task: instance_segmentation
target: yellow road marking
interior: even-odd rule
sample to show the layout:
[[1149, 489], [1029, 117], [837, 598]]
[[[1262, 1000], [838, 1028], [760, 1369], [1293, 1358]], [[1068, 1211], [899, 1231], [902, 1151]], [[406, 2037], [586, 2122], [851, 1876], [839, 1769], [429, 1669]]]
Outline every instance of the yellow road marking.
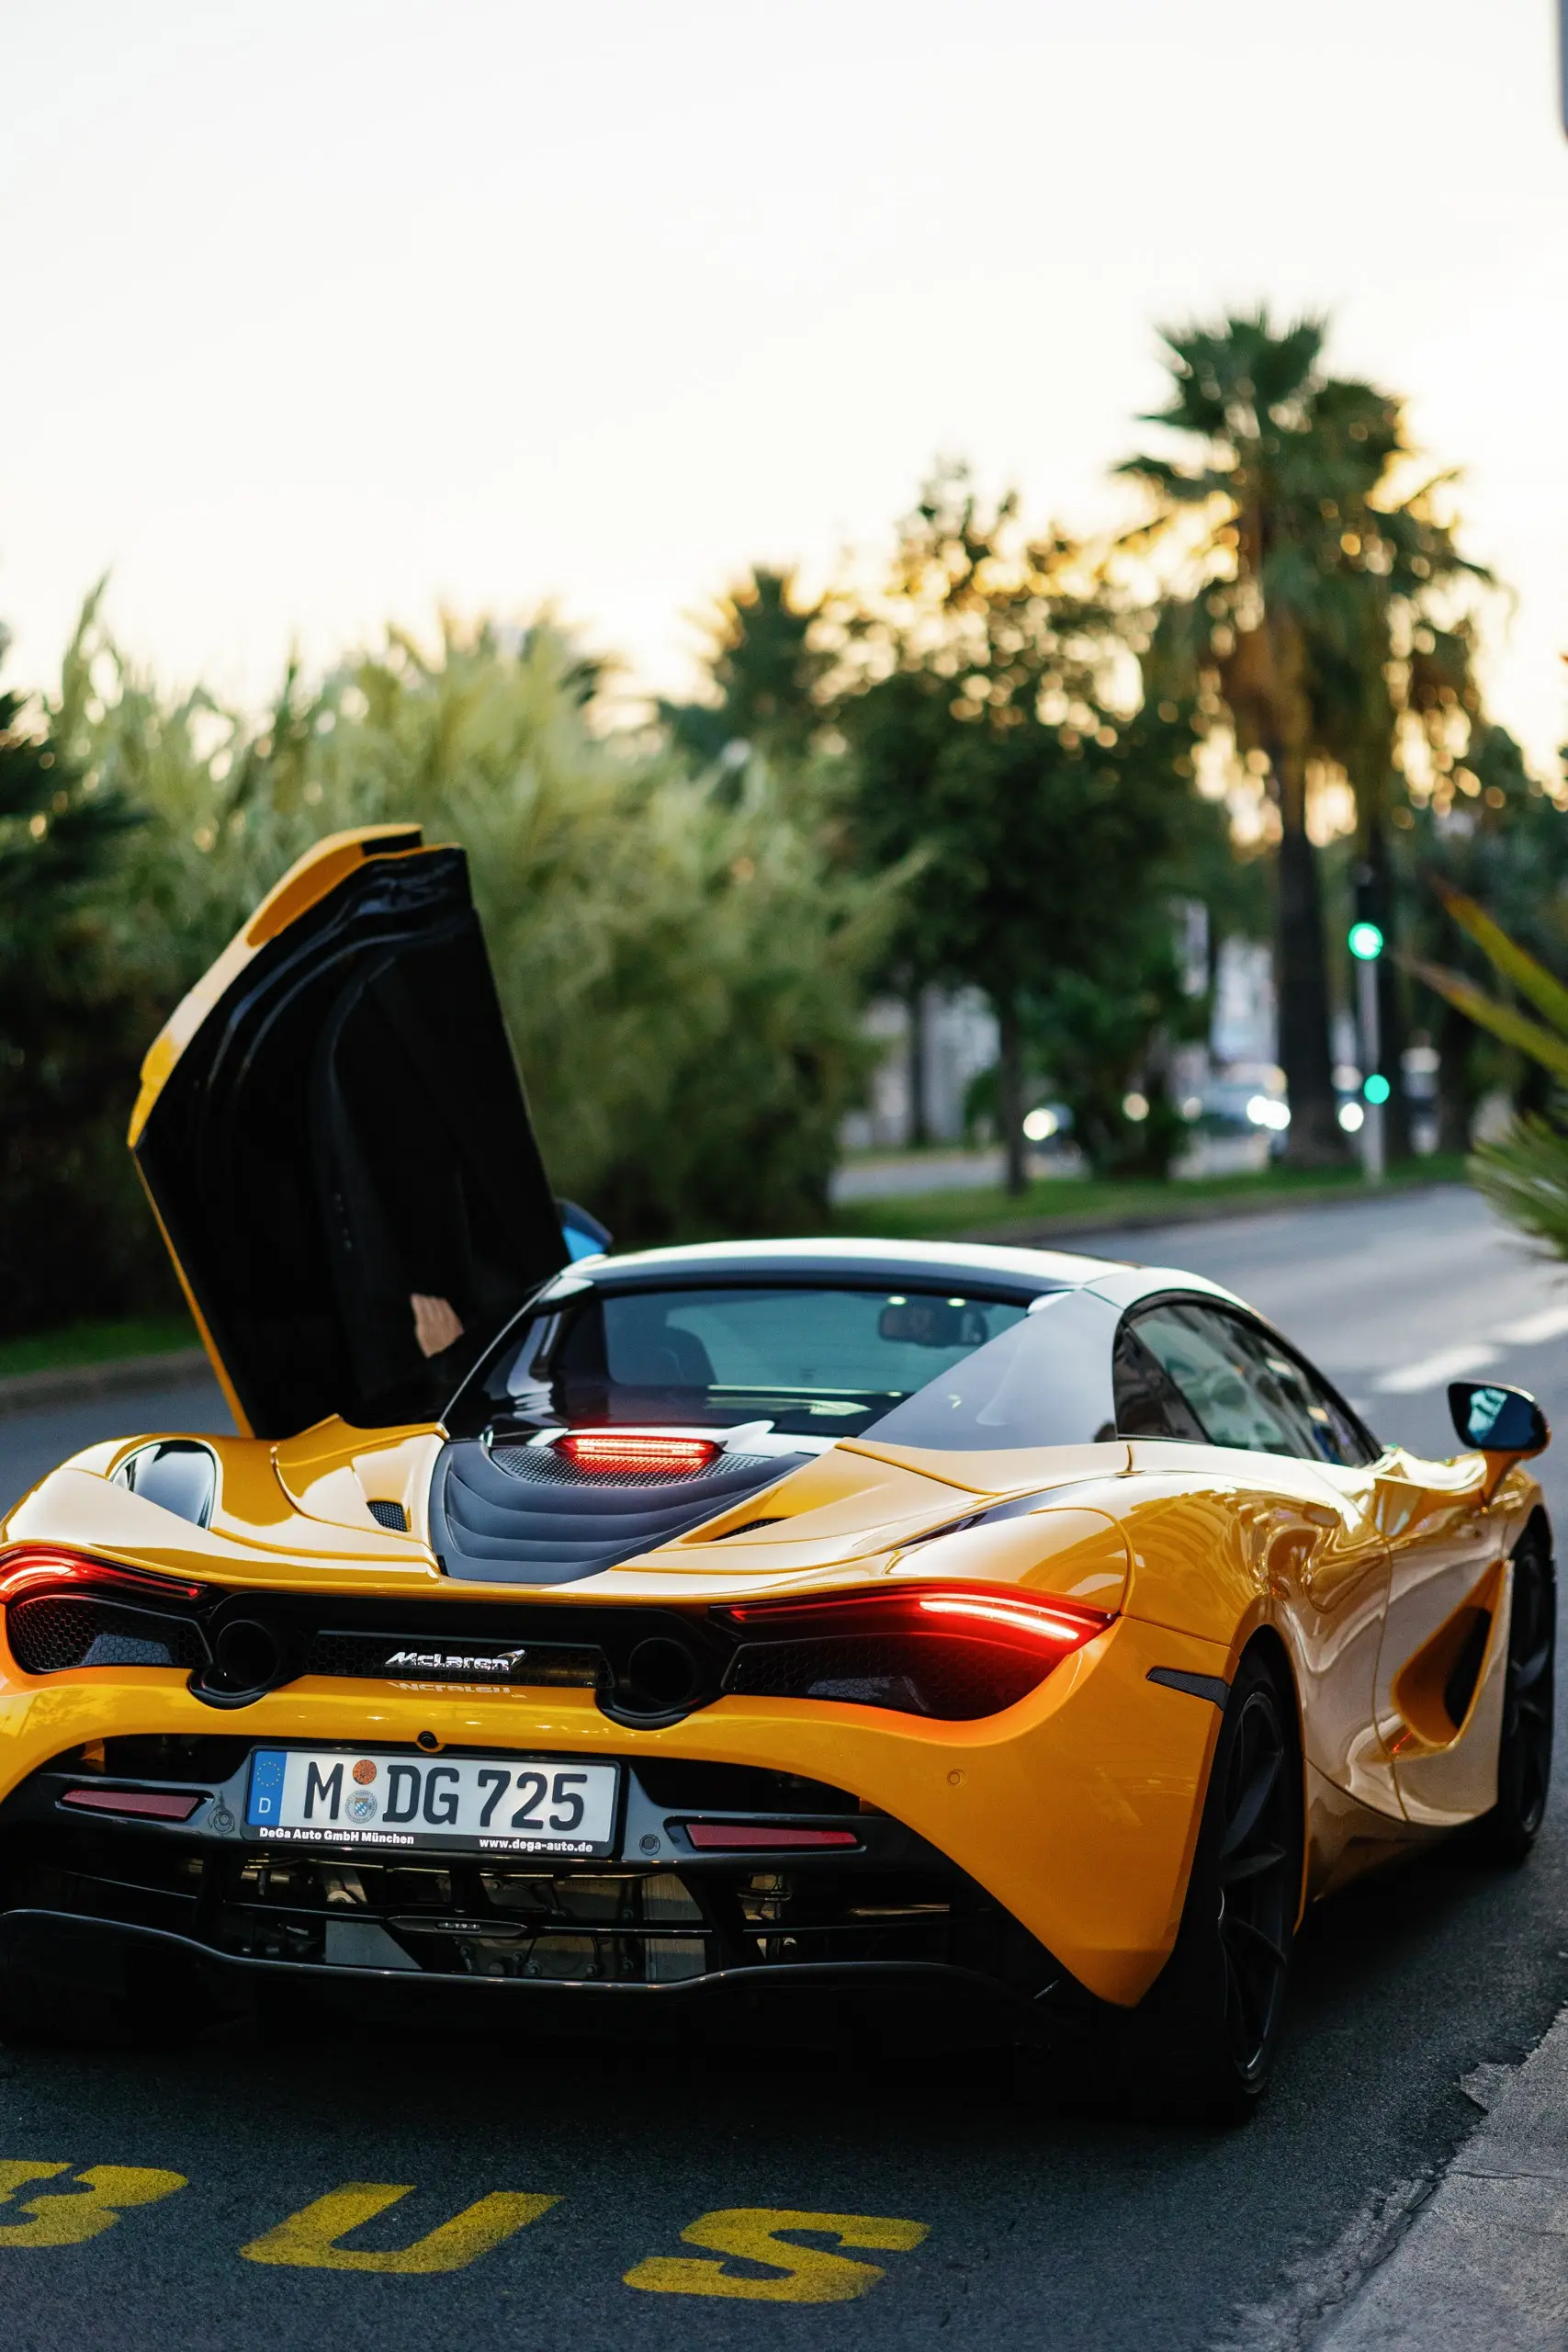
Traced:
[[[187, 2186], [186, 2177], [170, 2170], [103, 2165], [78, 2173], [73, 2189], [33, 2198], [19, 2208], [30, 2220], [0, 2224], [0, 2248], [55, 2247], [83, 2243], [113, 2227], [124, 2209], [157, 2201]], [[72, 2170], [70, 2163], [0, 2160], [0, 2202], [10, 2203], [17, 2190], [28, 2183], [51, 2179]]]
[[412, 2186], [350, 2182], [324, 2195], [240, 2250], [243, 2257], [258, 2263], [317, 2268], [419, 2275], [459, 2269], [504, 2242], [558, 2201], [554, 2196], [499, 2191], [489, 2194], [402, 2249], [369, 2252], [344, 2247], [338, 2242], [412, 2193]]
[[651, 2257], [626, 2273], [626, 2284], [648, 2291], [808, 2303], [847, 2301], [863, 2294], [886, 2275], [880, 2266], [850, 2260], [839, 2254], [788, 2243], [775, 2233], [810, 2232], [835, 2236], [843, 2246], [883, 2251], [909, 2251], [929, 2235], [928, 2224], [910, 2220], [768, 2209], [725, 2209], [707, 2213], [681, 2233], [684, 2242], [773, 2267], [779, 2275], [761, 2278], [732, 2273], [722, 2262], [684, 2257]]

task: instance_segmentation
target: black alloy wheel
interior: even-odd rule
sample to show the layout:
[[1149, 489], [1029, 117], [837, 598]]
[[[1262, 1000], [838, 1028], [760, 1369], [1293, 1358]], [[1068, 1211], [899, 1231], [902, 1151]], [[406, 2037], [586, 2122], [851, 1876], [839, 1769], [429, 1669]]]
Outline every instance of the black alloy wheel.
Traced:
[[1295, 1712], [1284, 1667], [1255, 1648], [1238, 1668], [1220, 1727], [1180, 1928], [1170, 1959], [1148, 1995], [1125, 2022], [1122, 2087], [1140, 2111], [1235, 2124], [1250, 2115], [1269, 2080], [1280, 2037], [1303, 1875], [1303, 1800]]
[[1224, 2032], [1238, 2080], [1249, 2084], [1266, 2069], [1283, 2005], [1290, 1947], [1300, 1894], [1301, 1856], [1291, 1815], [1300, 1814], [1300, 1793], [1290, 1785], [1293, 1742], [1288, 1739], [1277, 1694], [1269, 1680], [1260, 1679], [1241, 1702], [1226, 1766], [1218, 1861], [1219, 1908], [1218, 1931], [1225, 1974]]
[[1550, 1787], [1554, 1721], [1556, 1622], [1555, 1572], [1549, 1534], [1540, 1521], [1531, 1521], [1513, 1555], [1513, 1585], [1497, 1762], [1497, 1801], [1477, 1825], [1476, 1839], [1486, 1859], [1515, 1867], [1529, 1854], [1543, 1821]]

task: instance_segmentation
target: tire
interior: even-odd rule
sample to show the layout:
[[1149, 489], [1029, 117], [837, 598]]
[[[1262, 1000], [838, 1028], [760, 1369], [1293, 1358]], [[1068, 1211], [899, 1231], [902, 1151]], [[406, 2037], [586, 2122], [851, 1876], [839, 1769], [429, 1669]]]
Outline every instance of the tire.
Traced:
[[1475, 1826], [1472, 1843], [1482, 1859], [1502, 1867], [1518, 1867], [1531, 1852], [1544, 1817], [1550, 1787], [1554, 1715], [1556, 1606], [1555, 1571], [1549, 1532], [1542, 1521], [1532, 1521], [1515, 1549], [1513, 1588], [1497, 1765], [1497, 1802]]
[[1170, 1960], [1130, 2020], [1124, 2090], [1140, 2111], [1232, 2124], [1247, 2120], [1268, 2086], [1282, 2025], [1290, 1956], [1301, 1895], [1303, 1838], [1302, 1776], [1294, 1701], [1284, 1670], [1256, 1648], [1245, 1657], [1233, 1683], [1216, 1745], [1180, 1928]]

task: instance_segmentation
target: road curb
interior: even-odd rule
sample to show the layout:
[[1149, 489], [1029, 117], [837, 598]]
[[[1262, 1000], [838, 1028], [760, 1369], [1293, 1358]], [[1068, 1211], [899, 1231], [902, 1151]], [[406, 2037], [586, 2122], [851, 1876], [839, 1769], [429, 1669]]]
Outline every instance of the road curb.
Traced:
[[1564, 2154], [1563, 2118], [1568, 2109], [1568, 2011], [1563, 2011], [1521, 2066], [1480, 2066], [1462, 2086], [1485, 2115], [1361, 2285], [1306, 2341], [1323, 2352], [1472, 2352], [1475, 2346], [1508, 2346], [1508, 2352], [1559, 2352], [1568, 2332], [1568, 2156]]
[[101, 1362], [55, 1366], [35, 1372], [0, 1377], [0, 1419], [82, 1396], [129, 1391], [155, 1385], [176, 1385], [196, 1380], [210, 1372], [205, 1350], [191, 1348]]
[[1447, 1180], [1391, 1185], [1378, 1191], [1349, 1191], [1345, 1188], [1265, 1197], [1251, 1196], [1180, 1202], [1139, 1211], [1015, 1221], [966, 1230], [953, 1238], [962, 1241], [1016, 1247], [1069, 1248], [1076, 1242], [1116, 1233], [1132, 1233], [1190, 1225], [1204, 1225], [1239, 1217], [1247, 1218], [1427, 1196], [1447, 1191], [1462, 1191], [1469, 1188]]

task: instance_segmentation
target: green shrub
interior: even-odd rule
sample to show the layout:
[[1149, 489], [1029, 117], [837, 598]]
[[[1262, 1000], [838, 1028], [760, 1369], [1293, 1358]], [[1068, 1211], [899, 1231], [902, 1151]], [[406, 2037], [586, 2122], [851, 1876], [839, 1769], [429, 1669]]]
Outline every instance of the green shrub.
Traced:
[[75, 889], [71, 919], [94, 940], [94, 969], [111, 989], [114, 1018], [77, 1022], [72, 1048], [81, 1080], [73, 1139], [6, 1203], [6, 1272], [31, 1269], [0, 1308], [0, 1329], [164, 1303], [168, 1282], [121, 1143], [141, 1053], [167, 1012], [278, 875], [319, 837], [357, 824], [406, 819], [465, 846], [508, 1021], [553, 1182], [604, 1216], [623, 1241], [771, 1231], [821, 1222], [840, 1118], [862, 1095], [874, 1051], [859, 1034], [864, 977], [879, 949], [894, 887], [852, 878], [831, 860], [828, 806], [810, 772], [752, 762], [739, 776], [702, 777], [645, 737], [604, 726], [595, 669], [549, 624], [522, 633], [447, 626], [431, 653], [399, 635], [306, 690], [292, 670], [270, 714], [248, 725], [200, 693], [170, 698], [128, 663], [102, 629], [92, 600], [66, 663], [51, 739], [104, 798], [138, 818]]

